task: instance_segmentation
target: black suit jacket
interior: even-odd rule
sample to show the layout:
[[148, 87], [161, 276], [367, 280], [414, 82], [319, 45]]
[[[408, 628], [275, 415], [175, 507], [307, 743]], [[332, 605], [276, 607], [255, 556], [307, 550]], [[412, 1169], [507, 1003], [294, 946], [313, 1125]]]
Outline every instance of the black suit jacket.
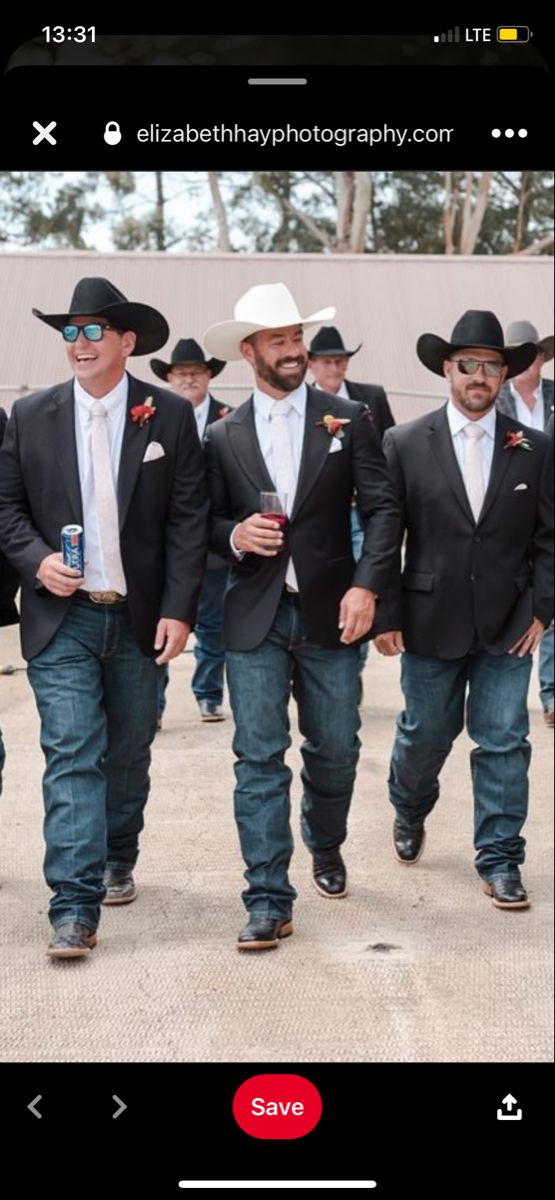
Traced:
[[[387, 467], [365, 407], [308, 386], [304, 441], [295, 502], [286, 534], [286, 546], [292, 553], [299, 585], [300, 596], [308, 637], [324, 647], [341, 647], [338, 620], [340, 599], [351, 586], [362, 586], [381, 594], [391, 582], [399, 527], [399, 511]], [[227, 650], [250, 650], [260, 644], [270, 629], [283, 591], [288, 554], [268, 558], [248, 553], [240, 562], [234, 557], [228, 540], [236, 524], [260, 509], [260, 491], [274, 489], [256, 436], [253, 397], [207, 431], [206, 447], [212, 508], [212, 548], [232, 562], [223, 615], [223, 638]], [[356, 489], [365, 532], [363, 555], [356, 565], [352, 555], [350, 525], [351, 498]], [[339, 451], [330, 453], [332, 439], [325, 428], [316, 426], [329, 413], [348, 419]]]
[[[206, 437], [206, 431], [210, 425], [219, 420], [234, 410], [230, 407], [217, 401], [214, 396], [210, 393], [210, 402], [205, 432]], [[221, 570], [228, 565], [225, 559], [209, 550], [206, 565], [207, 570]]]
[[384, 388], [378, 385], [355, 383], [345, 379], [346, 388], [350, 399], [366, 404], [371, 412], [377, 437], [381, 443], [387, 429], [395, 425], [395, 421], [390, 408]]
[[[156, 624], [161, 616], [194, 623], [207, 550], [208, 506], [204, 464], [192, 408], [170, 392], [129, 377], [128, 410], [152, 396], [157, 412], [142, 428], [126, 415], [118, 479], [118, 499], [121, 555], [127, 583], [130, 619], [138, 644], [145, 655], [152, 656]], [[33, 658], [49, 643], [64, 619], [70, 603], [37, 586], [36, 572], [43, 558], [60, 548], [60, 529], [69, 522], [84, 525], [75, 437], [73, 380], [23, 398], [14, 404], [0, 456], [0, 544], [22, 579], [22, 645], [25, 658]], [[144, 463], [145, 450], [151, 440], [160, 443], [165, 455]]]
[[515, 422], [497, 412], [494, 452], [488, 488], [478, 523], [474, 520], [453, 446], [445, 407], [417, 420], [388, 431], [383, 444], [402, 508], [406, 539], [404, 569], [394, 600], [389, 596], [389, 614], [396, 613], [393, 628], [403, 629], [406, 648], [417, 654], [451, 660], [467, 654], [476, 640], [492, 655], [502, 655], [523, 634], [535, 615], [548, 625], [553, 614], [553, 490], [550, 484], [549, 440], [544, 433], [526, 430], [532, 449], [504, 448], [507, 432], [519, 429]]
[[[501, 386], [496, 404], [499, 411], [517, 421], [516, 408], [516, 403], [508, 381]], [[542, 379], [542, 397], [544, 405], [544, 427], [547, 427], [549, 419], [553, 413], [554, 399], [554, 384], [553, 380], [547, 379]]]
[[[17, 573], [7, 561], [4, 554], [0, 551], [0, 626], [13, 624], [19, 622], [19, 615], [15, 603], [15, 598], [19, 585], [19, 581]], [[5, 410], [0, 408], [0, 447], [2, 444], [8, 419]]]

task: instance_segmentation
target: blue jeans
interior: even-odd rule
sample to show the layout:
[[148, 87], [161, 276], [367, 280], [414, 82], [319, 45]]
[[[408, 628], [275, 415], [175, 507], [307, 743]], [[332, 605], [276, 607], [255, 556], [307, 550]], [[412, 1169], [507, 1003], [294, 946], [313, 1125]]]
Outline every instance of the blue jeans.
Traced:
[[553, 709], [554, 705], [554, 629], [552, 624], [545, 632], [542, 638], [539, 650], [539, 665], [540, 701], [544, 710]]
[[[222, 642], [221, 631], [223, 598], [228, 576], [228, 567], [206, 571], [202, 585], [195, 628], [195, 643], [194, 652], [196, 666], [192, 681], [192, 689], [197, 701], [205, 699], [220, 705], [223, 699], [225, 655]], [[169, 668], [166, 664], [158, 667], [158, 716], [162, 717], [166, 704], [166, 691], [169, 681]]]
[[103, 875], [106, 864], [132, 868], [138, 856], [138, 843], [149, 786], [150, 745], [156, 729], [156, 669], [154, 661], [141, 654], [130, 627], [127, 604], [97, 605], [76, 595], [62, 625], [47, 647], [28, 663], [28, 674], [41, 719], [41, 744], [46, 760], [43, 788], [45, 811], [45, 877], [54, 894], [50, 906], [50, 920], [55, 927], [72, 920], [96, 930], [105, 893]]
[[500, 875], [518, 875], [518, 867], [524, 860], [525, 841], [520, 833], [526, 819], [528, 803], [528, 770], [532, 750], [526, 736], [529, 731], [527, 694], [532, 664], [532, 655], [521, 658], [508, 654], [498, 657], [480, 651], [457, 660], [447, 661], [406, 653], [402, 657], [401, 682], [405, 700], [405, 709], [398, 718], [389, 776], [390, 798], [401, 820], [413, 824], [423, 821], [432, 810], [439, 795], [439, 774], [455, 739], [464, 728], [467, 687], [466, 718], [468, 734], [477, 746], [470, 754], [474, 801], [474, 844], [477, 852], [475, 862], [478, 873], [486, 881]]
[[2, 793], [2, 776], [6, 758], [4, 745], [2, 736], [2, 732], [0, 729], [0, 796]]
[[192, 689], [197, 701], [204, 699], [218, 704], [222, 703], [223, 697], [225, 654], [223, 647], [221, 634], [223, 599], [229, 572], [227, 567], [215, 570], [206, 570], [204, 577], [200, 596], [195, 631], [195, 644], [194, 651], [196, 666], [192, 681]]
[[[353, 555], [356, 562], [361, 558], [364, 538], [364, 532], [361, 521], [359, 511], [356, 505], [352, 505], [351, 510], [351, 540]], [[358, 647], [360, 663], [360, 671], [362, 672], [367, 661], [370, 644], [369, 642], [365, 642]]]
[[292, 679], [303, 743], [301, 826], [303, 840], [311, 851], [322, 852], [334, 849], [344, 841], [360, 746], [358, 731], [360, 724], [357, 704], [359, 659], [358, 648], [325, 649], [307, 640], [298, 598], [285, 592], [271, 629], [263, 643], [250, 652], [229, 651], [226, 657], [227, 679], [236, 728], [233, 745], [236, 758], [235, 811], [248, 886], [242, 897], [249, 914], [261, 917], [289, 918], [296, 893], [287, 876], [294, 845], [290, 825], [290, 788], [293, 773], [284, 761], [286, 751], [291, 743], [288, 707]]

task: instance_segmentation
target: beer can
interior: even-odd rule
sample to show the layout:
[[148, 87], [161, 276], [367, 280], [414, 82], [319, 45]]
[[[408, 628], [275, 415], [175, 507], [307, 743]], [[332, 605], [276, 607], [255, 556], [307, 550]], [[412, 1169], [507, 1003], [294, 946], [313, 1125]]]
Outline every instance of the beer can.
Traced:
[[66, 566], [78, 569], [81, 576], [84, 576], [84, 537], [83, 528], [76, 524], [64, 526], [61, 531], [61, 546], [63, 562]]

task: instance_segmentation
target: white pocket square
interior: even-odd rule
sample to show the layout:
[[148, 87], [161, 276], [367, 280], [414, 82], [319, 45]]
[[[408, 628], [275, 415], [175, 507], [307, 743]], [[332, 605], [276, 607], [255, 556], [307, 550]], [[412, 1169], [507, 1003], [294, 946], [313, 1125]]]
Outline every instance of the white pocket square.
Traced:
[[330, 446], [329, 450], [329, 454], [343, 450], [340, 440], [336, 437], [332, 437]]
[[161, 444], [155, 441], [153, 441], [148, 444], [142, 461], [145, 463], [158, 459], [165, 456], [165, 451]]
[[516, 485], [514, 489], [515, 491], [526, 490], [528, 489], [528, 485], [525, 483], [521, 483], [517, 485]]

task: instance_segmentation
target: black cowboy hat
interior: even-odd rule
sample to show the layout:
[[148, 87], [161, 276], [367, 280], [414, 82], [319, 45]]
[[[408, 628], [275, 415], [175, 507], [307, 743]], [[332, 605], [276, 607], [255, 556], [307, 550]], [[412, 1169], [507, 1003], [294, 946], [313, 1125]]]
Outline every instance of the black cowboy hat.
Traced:
[[350, 357], [356, 354], [360, 350], [362, 343], [353, 350], [347, 350], [344, 345], [342, 337], [339, 331], [336, 327], [330, 326], [321, 329], [311, 340], [308, 351], [309, 355], [313, 357], [343, 356]]
[[426, 333], [419, 337], [416, 348], [418, 356], [423, 364], [437, 375], [443, 376], [443, 364], [456, 350], [476, 348], [494, 350], [501, 354], [508, 369], [507, 378], [519, 375], [529, 367], [536, 356], [536, 346], [529, 341], [511, 348], [505, 345], [502, 328], [496, 316], [491, 311], [468, 310], [455, 325], [449, 342], [434, 334]]
[[224, 361], [214, 358], [206, 359], [203, 350], [197, 341], [192, 338], [178, 340], [172, 352], [170, 364], [159, 359], [151, 359], [150, 365], [157, 377], [167, 381], [168, 375], [173, 366], [191, 363], [199, 363], [208, 368], [212, 377], [218, 375], [226, 365]]
[[131, 354], [135, 356], [150, 353], [162, 347], [169, 337], [169, 327], [163, 315], [152, 307], [141, 303], [131, 302], [109, 281], [100, 277], [89, 277], [80, 280], [75, 287], [68, 311], [64, 313], [46, 314], [37, 309], [32, 309], [33, 314], [46, 323], [56, 329], [61, 330], [77, 316], [103, 316], [122, 331], [132, 330], [136, 335], [136, 344]]

